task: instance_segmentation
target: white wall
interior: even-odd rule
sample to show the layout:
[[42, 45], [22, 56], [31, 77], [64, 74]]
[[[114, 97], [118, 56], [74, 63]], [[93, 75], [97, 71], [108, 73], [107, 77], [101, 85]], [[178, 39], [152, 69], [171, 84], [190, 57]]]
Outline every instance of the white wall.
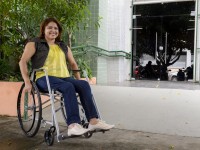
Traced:
[[97, 83], [100, 84], [98, 83], [104, 84], [108, 82], [108, 67], [107, 58], [105, 57], [97, 57]]
[[100, 47], [107, 50], [108, 48], [108, 27], [107, 29], [108, 23], [108, 1], [106, 0], [100, 0], [99, 3], [99, 16], [103, 18], [100, 21], [100, 27], [98, 31], [98, 47]]
[[[98, 46], [107, 50], [112, 51], [122, 50], [126, 52], [130, 52], [131, 50], [131, 16], [132, 8], [130, 8], [131, 4], [131, 0], [101, 0], [99, 4], [100, 4], [100, 6], [99, 15], [103, 17], [99, 31], [98, 44]], [[121, 82], [125, 80], [129, 79], [131, 61], [122, 57], [118, 57], [112, 58], [107, 57], [107, 78], [104, 79], [108, 82]], [[98, 79], [100, 77], [97, 77], [97, 81], [97, 82], [102, 84], [103, 80], [101, 76], [101, 83]], [[100, 60], [102, 59], [99, 59], [99, 63], [101, 63]], [[97, 65], [100, 66], [103, 68], [101, 65]]]

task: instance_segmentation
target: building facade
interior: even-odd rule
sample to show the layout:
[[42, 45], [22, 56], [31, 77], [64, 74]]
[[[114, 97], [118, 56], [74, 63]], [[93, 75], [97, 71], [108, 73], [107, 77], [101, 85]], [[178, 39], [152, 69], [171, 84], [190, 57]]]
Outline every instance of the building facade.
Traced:
[[[128, 59], [123, 56], [126, 52], [127, 53], [131, 54], [131, 18], [132, 10], [131, 6], [132, 4], [130, 0], [91, 0], [90, 3], [89, 8], [91, 12], [90, 20], [88, 23], [88, 28], [85, 30], [80, 30], [76, 35], [77, 39], [76, 41], [76, 45], [81, 45], [87, 44], [95, 46], [106, 51], [106, 55], [99, 54], [93, 53], [99, 51], [97, 48], [92, 50], [94, 51], [90, 53], [89, 52], [85, 55], [85, 59], [90, 60], [90, 65], [93, 72], [93, 76], [97, 76], [97, 83], [100, 84], [115, 82], [121, 82], [125, 80], [130, 80], [131, 60], [132, 59]], [[99, 20], [97, 19], [101, 18], [99, 22], [100, 26], [98, 29], [93, 26]], [[121, 54], [117, 52], [121, 51], [125, 52]]]
[[[193, 80], [196, 82], [199, 82], [200, 74], [200, 2], [193, 0], [116, 0], [95, 0], [91, 2], [90, 7], [91, 13], [92, 11], [93, 22], [90, 23], [90, 26], [97, 20], [99, 16], [103, 19], [100, 20], [100, 28], [93, 29], [89, 34], [90, 39], [88, 43], [96, 46], [110, 52], [123, 51], [135, 55], [133, 50], [133, 43], [132, 39], [133, 35], [132, 33], [133, 27], [133, 7], [136, 5], [144, 5], [160, 3], [164, 3], [185, 2], [191, 1], [195, 2], [195, 11], [191, 14], [195, 16], [194, 39], [194, 56], [193, 60], [194, 68], [194, 76]], [[124, 57], [110, 57], [98, 55], [90, 56], [93, 73], [97, 78], [97, 83], [103, 83], [120, 82], [132, 79], [133, 67], [133, 59], [128, 59]], [[84, 37], [80, 38], [84, 40]]]

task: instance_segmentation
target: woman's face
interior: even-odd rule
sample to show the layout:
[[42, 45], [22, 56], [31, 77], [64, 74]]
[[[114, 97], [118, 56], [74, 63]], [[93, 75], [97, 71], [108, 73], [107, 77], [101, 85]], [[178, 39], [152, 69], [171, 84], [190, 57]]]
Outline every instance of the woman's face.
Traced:
[[58, 37], [59, 33], [59, 30], [57, 24], [54, 22], [50, 22], [45, 28], [45, 32], [44, 30], [45, 35], [45, 39], [48, 40], [54, 40]]

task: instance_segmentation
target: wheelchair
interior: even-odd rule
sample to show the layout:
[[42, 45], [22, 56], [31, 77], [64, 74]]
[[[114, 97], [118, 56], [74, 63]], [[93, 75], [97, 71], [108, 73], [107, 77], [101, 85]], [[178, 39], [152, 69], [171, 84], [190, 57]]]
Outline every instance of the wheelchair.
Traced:
[[[32, 89], [30, 94], [24, 91], [25, 83], [23, 83], [21, 87], [18, 95], [17, 104], [17, 115], [20, 126], [22, 130], [27, 137], [34, 137], [38, 132], [42, 123], [45, 128], [47, 124], [51, 127], [45, 131], [44, 136], [44, 140], [48, 146], [52, 146], [54, 142], [54, 138], [56, 135], [58, 143], [59, 142], [66, 138], [60, 131], [56, 113], [61, 110], [61, 113], [65, 122], [67, 121], [67, 118], [65, 109], [64, 104], [64, 100], [61, 93], [58, 91], [56, 91], [50, 87], [47, 71], [43, 69], [36, 69], [32, 71], [30, 81], [31, 79]], [[48, 93], [41, 92], [37, 87], [34, 81], [36, 71], [44, 71], [46, 78], [48, 89]], [[77, 93], [77, 98], [79, 107], [79, 111], [81, 120], [81, 124], [84, 128], [88, 128], [89, 123], [88, 122], [85, 115], [85, 112], [80, 102], [78, 94]], [[50, 105], [51, 109], [52, 119], [50, 120], [45, 120], [42, 116], [42, 110]], [[90, 131], [82, 135], [86, 138], [90, 138], [95, 131]], [[100, 118], [99, 111], [97, 107], [93, 96], [93, 101], [98, 113], [98, 117]], [[87, 79], [88, 79], [85, 71], [84, 73]], [[44, 97], [47, 97], [47, 99], [43, 100]], [[75, 71], [79, 71], [81, 70], [77, 70]], [[106, 131], [102, 131], [103, 133]]]

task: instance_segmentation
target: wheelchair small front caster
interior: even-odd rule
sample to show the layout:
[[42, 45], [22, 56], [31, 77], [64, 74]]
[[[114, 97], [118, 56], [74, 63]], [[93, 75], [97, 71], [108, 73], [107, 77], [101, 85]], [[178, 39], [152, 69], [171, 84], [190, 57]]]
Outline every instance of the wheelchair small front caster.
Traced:
[[52, 146], [54, 142], [54, 133], [56, 128], [53, 126], [51, 126], [50, 129], [45, 131], [44, 138], [45, 142], [48, 146]]
[[85, 138], [90, 138], [91, 137], [93, 133], [89, 131], [90, 132], [87, 132], [83, 134]]

